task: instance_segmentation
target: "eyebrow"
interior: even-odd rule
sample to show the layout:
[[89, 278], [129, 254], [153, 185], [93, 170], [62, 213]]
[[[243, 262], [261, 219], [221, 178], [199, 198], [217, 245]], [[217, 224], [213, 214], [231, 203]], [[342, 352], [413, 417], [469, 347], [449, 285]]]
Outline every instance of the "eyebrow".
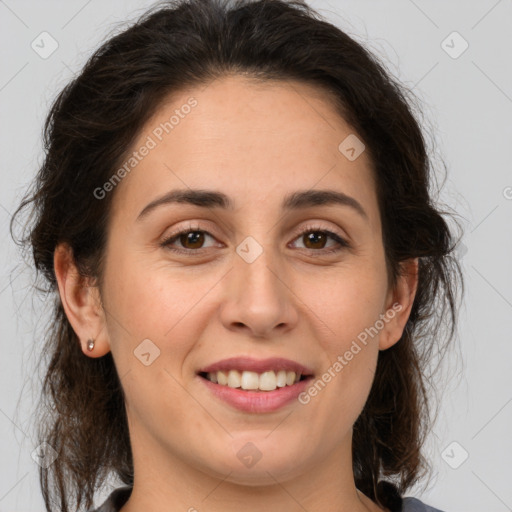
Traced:
[[[137, 222], [145, 217], [152, 211], [158, 207], [171, 204], [188, 204], [204, 208], [219, 208], [227, 210], [234, 210], [234, 202], [225, 194], [217, 191], [197, 189], [180, 189], [169, 192], [154, 200], [144, 207], [137, 217]], [[362, 206], [356, 199], [341, 192], [330, 190], [316, 190], [297, 191], [287, 195], [282, 202], [281, 209], [284, 211], [290, 211], [308, 208], [315, 206], [325, 206], [336, 205], [349, 207], [359, 214], [359, 215], [368, 221], [368, 215]]]

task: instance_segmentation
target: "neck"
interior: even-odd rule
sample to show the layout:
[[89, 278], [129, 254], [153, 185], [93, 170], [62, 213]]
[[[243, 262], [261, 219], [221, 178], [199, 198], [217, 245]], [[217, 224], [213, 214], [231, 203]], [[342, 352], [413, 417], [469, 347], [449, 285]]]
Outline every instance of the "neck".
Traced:
[[351, 454], [351, 433], [339, 449], [329, 454], [323, 454], [314, 461], [310, 461], [305, 469], [297, 468], [292, 464], [288, 464], [285, 471], [264, 466], [264, 458], [251, 469], [250, 479], [240, 474], [237, 467], [222, 474], [215, 474], [210, 467], [193, 466], [161, 447], [151, 446], [151, 440], [138, 436], [136, 443], [132, 443], [134, 466], [134, 486], [130, 497], [120, 512], [139, 512], [146, 509], [155, 512], [187, 511], [192, 512], [238, 512], [242, 509], [247, 512], [276, 512], [284, 510], [291, 512], [384, 512], [376, 504], [356, 489], [353, 477]]

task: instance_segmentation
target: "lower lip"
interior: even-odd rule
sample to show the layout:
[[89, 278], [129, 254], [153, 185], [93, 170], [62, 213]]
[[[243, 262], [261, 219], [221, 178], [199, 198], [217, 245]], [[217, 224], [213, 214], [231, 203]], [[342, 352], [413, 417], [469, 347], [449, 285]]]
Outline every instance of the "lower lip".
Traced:
[[309, 384], [311, 377], [300, 381], [290, 386], [285, 386], [272, 391], [245, 391], [238, 388], [232, 388], [226, 385], [220, 385], [200, 376], [198, 377], [207, 387], [213, 394], [236, 409], [246, 412], [255, 413], [262, 413], [275, 411], [295, 400], [299, 395]]

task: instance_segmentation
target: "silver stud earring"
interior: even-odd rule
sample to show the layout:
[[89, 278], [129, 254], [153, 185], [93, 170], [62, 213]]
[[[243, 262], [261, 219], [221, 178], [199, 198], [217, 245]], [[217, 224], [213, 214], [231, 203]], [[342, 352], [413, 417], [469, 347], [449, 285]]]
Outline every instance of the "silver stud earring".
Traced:
[[89, 339], [87, 343], [87, 347], [89, 351], [92, 351], [94, 348], [95, 343], [93, 339]]

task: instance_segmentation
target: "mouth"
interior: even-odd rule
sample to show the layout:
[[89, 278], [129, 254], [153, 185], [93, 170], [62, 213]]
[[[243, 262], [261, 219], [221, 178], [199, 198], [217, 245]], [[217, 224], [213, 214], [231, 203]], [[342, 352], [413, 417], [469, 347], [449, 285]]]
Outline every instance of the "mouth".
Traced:
[[260, 360], [244, 357], [237, 357], [220, 361], [197, 371], [197, 375], [210, 395], [231, 407], [247, 413], [263, 413], [275, 411], [288, 404], [293, 403], [313, 378], [313, 372], [308, 368], [296, 362], [287, 359], [275, 358]]
[[277, 370], [272, 370], [259, 373], [251, 371], [232, 370], [225, 371], [205, 372], [198, 372], [199, 376], [215, 384], [245, 391], [253, 391], [270, 392], [280, 388], [292, 386], [297, 383], [312, 378], [312, 375], [304, 375], [295, 371]]

